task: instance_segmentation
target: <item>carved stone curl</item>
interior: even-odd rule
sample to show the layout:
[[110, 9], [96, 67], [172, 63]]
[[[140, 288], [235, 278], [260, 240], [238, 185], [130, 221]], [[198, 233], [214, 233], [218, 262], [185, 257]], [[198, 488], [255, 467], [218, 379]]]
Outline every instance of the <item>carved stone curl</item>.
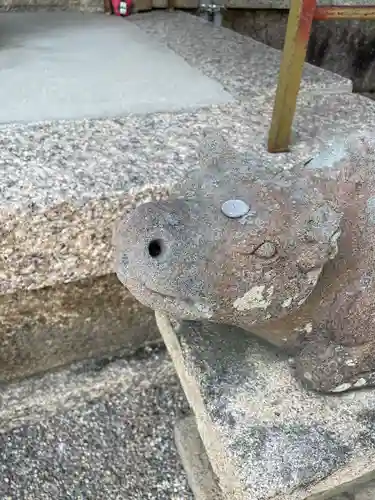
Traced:
[[[293, 368], [298, 378], [309, 387], [322, 392], [338, 392], [375, 385], [375, 137], [360, 135], [337, 140], [310, 161], [286, 171], [277, 172], [254, 156], [236, 154], [223, 139], [211, 134], [205, 140], [200, 152], [200, 168], [191, 172], [179, 190], [168, 200], [143, 204], [120, 221], [115, 234], [116, 270], [119, 278], [139, 301], [153, 309], [163, 311], [179, 319], [206, 321], [236, 325], [287, 351], [294, 359]], [[222, 204], [235, 199], [241, 203], [237, 205]], [[241, 208], [238, 214], [229, 211]]]

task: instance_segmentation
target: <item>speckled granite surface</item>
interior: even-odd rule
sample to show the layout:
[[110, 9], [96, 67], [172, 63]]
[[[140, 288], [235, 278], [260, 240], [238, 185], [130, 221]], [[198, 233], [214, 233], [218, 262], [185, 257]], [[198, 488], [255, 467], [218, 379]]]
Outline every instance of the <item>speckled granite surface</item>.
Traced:
[[79, 363], [61, 372], [47, 374], [43, 377], [30, 379], [20, 384], [13, 384], [1, 391], [0, 424], [0, 499], [8, 500], [193, 500], [173, 442], [173, 424], [176, 418], [187, 410], [187, 405], [170, 361], [163, 351], [153, 350], [141, 353], [132, 359], [120, 359], [109, 364], [93, 363]]
[[334, 134], [346, 134], [351, 130], [372, 126], [375, 109], [375, 103], [360, 96], [348, 95], [308, 96], [301, 96], [296, 121], [295, 146], [290, 154], [273, 156], [266, 153], [265, 146], [272, 108], [271, 102], [255, 106], [250, 103], [204, 109], [191, 113], [165, 114], [100, 121], [85, 121], [73, 124], [64, 122], [31, 126], [14, 126], [0, 129], [0, 142], [3, 146], [0, 167], [2, 178], [0, 189], [0, 234], [0, 293], [10, 293], [20, 288], [32, 289], [91, 276], [108, 274], [112, 269], [111, 237], [113, 225], [120, 212], [152, 197], [166, 196], [171, 185], [183, 176], [185, 170], [196, 166], [196, 152], [202, 130], [206, 127], [224, 130], [233, 144], [243, 150], [255, 150], [264, 161], [269, 161], [277, 168], [291, 166], [294, 162], [304, 161]]
[[[251, 101], [255, 98], [273, 99], [276, 88], [280, 62], [281, 52], [226, 28], [215, 28], [201, 18], [181, 12], [170, 13], [162, 11], [142, 14], [130, 17], [130, 22], [135, 23], [145, 32], [172, 49], [180, 55], [192, 66], [197, 68], [207, 76], [219, 81], [224, 87], [228, 91], [238, 98]], [[306, 63], [301, 86], [301, 93], [308, 92], [350, 92], [352, 88], [350, 80]]]
[[[264, 152], [273, 104], [271, 88], [277, 66], [277, 51], [257, 45], [264, 53], [262, 64], [271, 76], [263, 79], [263, 88], [259, 86], [255, 77], [261, 68], [254, 63], [254, 42], [226, 29], [213, 30], [199, 19], [182, 13], [155, 13], [133, 16], [133, 21], [150, 35], [167, 42], [191, 64], [204, 71], [207, 76], [218, 79], [231, 94], [239, 100], [235, 104], [205, 108], [190, 112], [135, 115], [109, 120], [92, 120], [4, 126], [0, 128], [0, 143], [2, 151], [0, 162], [0, 294], [12, 293], [18, 289], [34, 289], [93, 276], [105, 275], [112, 270], [111, 238], [113, 225], [120, 212], [152, 197], [167, 196], [171, 185], [183, 177], [185, 171], [196, 166], [196, 153], [202, 130], [206, 127], [219, 129], [227, 133], [233, 144], [243, 149], [254, 150], [280, 168], [305, 159], [333, 132], [346, 134], [351, 129], [372, 124], [375, 105], [364, 99], [342, 93], [349, 86], [347, 81], [316, 68], [310, 68], [300, 98], [297, 122], [296, 145], [290, 155], [272, 156]], [[341, 93], [332, 95], [334, 88]], [[326, 89], [326, 94], [317, 91]]]
[[136, 301], [113, 273], [112, 275], [78, 281], [30, 291], [19, 290], [13, 294], [0, 295], [0, 384], [42, 372], [86, 358], [100, 358], [127, 353], [133, 353], [143, 345], [160, 340], [153, 313]]
[[[176, 446], [186, 473], [189, 484], [196, 500], [222, 500], [222, 493], [219, 489], [218, 482], [209, 464], [209, 461], [202, 442], [193, 416], [189, 416], [181, 419], [175, 424], [175, 438]], [[314, 500], [374, 500], [375, 496], [375, 481], [374, 480], [353, 486], [347, 492], [327, 496], [314, 497]]]
[[374, 392], [370, 390], [357, 391], [336, 396], [326, 396], [302, 389], [292, 373], [286, 356], [239, 329], [213, 323], [185, 322], [174, 332], [163, 315], [157, 315], [157, 322], [196, 420], [196, 424], [214, 473], [217, 477], [226, 500], [325, 500], [339, 494], [337, 500], [354, 499], [352, 492], [357, 490], [359, 499], [360, 485], [374, 478], [375, 457], [374, 426], [375, 406]]

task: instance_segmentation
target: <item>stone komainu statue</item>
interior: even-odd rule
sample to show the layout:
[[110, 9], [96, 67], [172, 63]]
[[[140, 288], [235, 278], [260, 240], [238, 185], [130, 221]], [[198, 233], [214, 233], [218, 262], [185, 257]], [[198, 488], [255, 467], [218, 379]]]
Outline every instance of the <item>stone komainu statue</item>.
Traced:
[[303, 165], [277, 172], [254, 156], [236, 154], [223, 139], [211, 135], [206, 138], [200, 154], [200, 168], [191, 172], [179, 191], [167, 201], [145, 203], [120, 221], [115, 232], [116, 256], [116, 270], [119, 278], [139, 301], [153, 309], [163, 311], [178, 319], [206, 321], [236, 325], [287, 351], [293, 357], [295, 374], [306, 386], [322, 392], [338, 392], [375, 385], [375, 137], [360, 135], [334, 141], [331, 146]]

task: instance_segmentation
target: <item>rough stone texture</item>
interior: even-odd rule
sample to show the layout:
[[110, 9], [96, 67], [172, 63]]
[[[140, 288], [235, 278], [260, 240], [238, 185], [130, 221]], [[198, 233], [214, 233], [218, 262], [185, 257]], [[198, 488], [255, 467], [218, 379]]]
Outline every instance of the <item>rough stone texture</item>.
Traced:
[[[198, 483], [200, 487], [192, 490], [196, 500], [214, 500], [222, 498], [222, 493], [217, 490], [219, 487], [217, 479], [214, 475], [210, 464], [205, 468], [197, 466], [197, 461], [196, 454], [199, 454], [199, 463], [209, 461], [206, 453], [196, 425], [194, 417], [186, 417], [176, 422], [175, 440], [177, 448], [183, 463], [185, 471], [188, 477], [189, 483], [194, 485]], [[370, 482], [350, 488], [347, 492], [332, 496], [330, 495], [323, 498], [333, 500], [373, 500], [375, 493], [375, 483], [371, 480]]]
[[134, 300], [125, 288], [120, 285], [116, 276], [112, 274], [104, 277], [89, 279], [31, 291], [19, 291], [12, 294], [0, 296], [1, 321], [0, 336], [1, 349], [0, 354], [0, 383], [55, 368], [73, 361], [90, 357], [110, 356], [125, 351], [133, 352], [143, 344], [160, 340], [152, 312]]
[[[159, 42], [169, 45], [192, 66], [207, 76], [216, 80], [239, 101], [228, 105], [210, 107], [190, 112], [132, 115], [118, 119], [53, 122], [31, 125], [8, 125], [0, 128], [1, 159], [0, 210], [1, 233], [0, 256], [0, 293], [11, 293], [20, 288], [33, 289], [111, 272], [113, 259], [111, 240], [112, 225], [120, 213], [130, 209], [140, 202], [167, 196], [171, 185], [179, 181], [197, 163], [197, 146], [201, 130], [206, 127], [227, 130], [236, 142], [254, 143], [254, 148], [262, 148], [270, 121], [271, 95], [275, 88], [280, 54], [230, 30], [214, 28], [189, 14], [177, 12], [132, 16], [133, 22]], [[309, 92], [347, 92], [351, 87], [348, 81], [319, 69], [307, 67], [300, 99], [311, 99]], [[357, 108], [364, 114], [364, 124], [368, 113], [364, 104], [352, 102], [350, 110], [356, 120]], [[340, 118], [335, 105], [335, 126]], [[305, 157], [309, 146], [299, 149]], [[325, 115], [326, 125], [333, 118]], [[345, 130], [352, 125], [342, 123]]]
[[175, 442], [187, 476], [189, 484], [197, 500], [222, 500], [222, 494], [218, 485], [207, 456], [202, 442], [196, 428], [194, 417], [186, 417], [177, 421], [175, 428]]
[[120, 359], [112, 363], [90, 362], [76, 364], [66, 370], [23, 381], [1, 389], [0, 426], [0, 497], [4, 500], [63, 500], [100, 499], [117, 500], [121, 499], [148, 500], [191, 500], [192, 497], [173, 442], [173, 429], [175, 420], [187, 413], [187, 404], [170, 361], [162, 350], [142, 352], [132, 359]]
[[[373, 98], [375, 93], [375, 27], [373, 21], [353, 21], [342, 20], [338, 21], [314, 21], [306, 58], [308, 62], [351, 79], [354, 91], [364, 93]], [[276, 11], [268, 10], [257, 10], [239, 11], [231, 9], [224, 12], [224, 25], [240, 33], [251, 37], [276, 49], [282, 50], [284, 42], [288, 14], [287, 10]]]
[[[29, 125], [5, 125], [0, 128], [1, 159], [0, 208], [0, 295], [12, 295], [21, 290], [28, 291], [108, 275], [114, 269], [111, 236], [114, 222], [120, 214], [132, 209], [141, 202], [168, 196], [171, 186], [179, 181], [197, 162], [197, 146], [203, 127], [227, 130], [233, 141], [240, 147], [252, 141], [256, 150], [263, 150], [271, 112], [271, 93], [275, 87], [280, 54], [229, 30], [216, 30], [193, 16], [181, 13], [131, 16], [132, 21], [151, 38], [151, 43], [167, 44], [191, 66], [206, 76], [215, 80], [237, 99], [236, 103], [185, 112], [132, 115], [116, 119], [47, 122]], [[47, 343], [42, 347], [38, 339], [46, 340], [47, 329], [42, 335], [37, 311], [33, 310], [29, 325], [30, 339], [15, 325], [0, 328], [0, 338], [9, 338], [7, 351], [18, 375], [30, 373], [42, 364], [49, 368], [81, 357], [78, 347], [86, 354], [102, 352], [104, 341], [89, 347], [90, 331], [84, 327], [76, 342], [57, 343], [63, 329], [48, 321], [59, 349]], [[308, 66], [303, 81], [302, 99], [310, 99], [310, 92], [347, 92], [351, 87], [347, 80]], [[8, 315], [18, 321], [20, 313], [24, 317], [29, 306], [23, 291], [22, 308], [19, 312], [8, 296], [2, 299], [8, 308]], [[301, 142], [292, 155], [276, 161], [285, 166], [296, 157], [305, 157], [316, 145], [304, 146]], [[363, 102], [352, 104], [358, 111], [349, 108], [354, 121], [365, 124], [368, 113]], [[41, 26], [25, 23], [21, 31], [31, 37]], [[7, 360], [3, 377], [11, 377], [11, 364]], [[15, 44], [18, 34], [12, 39], [7, 28], [6, 43]], [[128, 334], [122, 333], [112, 345], [117, 347]], [[259, 50], [259, 58], [268, 65], [261, 64], [253, 54]], [[338, 126], [337, 110], [333, 108], [330, 121], [334, 115]], [[76, 325], [83, 323], [84, 314], [80, 314]], [[71, 317], [63, 317], [68, 325], [73, 325]], [[110, 327], [119, 333], [117, 321]], [[30, 294], [30, 302], [35, 305], [35, 296]], [[112, 18], [111, 22], [125, 22]], [[46, 305], [42, 310], [48, 316]], [[120, 317], [127, 317], [124, 310]], [[72, 338], [73, 329], [67, 335]]]
[[[124, 218], [117, 231], [116, 269], [119, 277], [137, 299], [154, 310], [162, 310], [177, 318], [210, 321], [240, 326], [280, 347], [296, 357], [296, 375], [313, 389], [325, 392], [337, 392], [375, 384], [375, 341], [373, 333], [374, 299], [374, 188], [375, 135], [353, 134], [346, 138], [336, 135], [330, 138], [326, 147], [317, 155], [289, 170], [275, 171], [275, 163], [264, 161], [256, 155], [240, 155], [221, 137], [214, 132], [201, 147], [201, 168], [192, 171], [169, 200], [143, 204]], [[221, 212], [224, 201], [237, 199], [245, 203], [246, 211], [233, 220]]]
[[175, 366], [189, 402], [195, 414], [198, 429], [214, 472], [217, 476], [225, 498], [239, 500], [273, 499], [284, 500], [321, 499], [343, 494], [368, 481], [374, 473], [375, 448], [373, 438], [374, 391], [357, 391], [338, 396], [324, 396], [303, 390], [293, 377], [286, 357], [236, 328], [208, 323], [183, 322], [175, 333], [166, 315], [157, 314], [157, 322]]
[[[270, 48], [251, 39], [224, 27], [216, 28], [199, 17], [194, 16], [181, 12], [170, 13], [166, 12], [154, 12], [130, 17], [128, 22], [135, 23], [144, 31], [155, 39], [165, 44], [186, 60], [191, 65], [197, 68], [204, 74], [220, 82], [226, 90], [235, 97], [252, 101], [255, 97], [259, 97], [267, 101], [274, 98], [280, 64], [281, 52]], [[310, 65], [306, 64], [304, 70], [301, 86], [301, 93], [319, 91], [319, 93], [332, 92], [338, 93], [351, 91], [351, 85], [348, 80]]]

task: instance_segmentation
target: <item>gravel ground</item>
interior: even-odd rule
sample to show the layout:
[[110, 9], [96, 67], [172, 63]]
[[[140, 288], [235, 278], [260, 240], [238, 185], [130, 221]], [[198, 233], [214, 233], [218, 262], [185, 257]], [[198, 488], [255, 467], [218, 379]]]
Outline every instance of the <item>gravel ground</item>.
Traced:
[[[186, 481], [173, 441], [173, 424], [177, 416], [188, 412], [188, 407], [172, 366], [165, 352], [157, 350], [146, 356], [131, 360], [132, 384], [126, 372], [127, 383], [121, 383], [125, 361], [121, 360], [103, 368], [97, 365], [83, 366], [96, 386], [106, 380], [108, 371], [118, 370], [119, 385], [108, 384], [109, 392], [98, 397], [95, 388], [92, 392], [85, 387], [85, 392], [76, 408], [64, 409], [64, 404], [61, 400], [50, 415], [44, 418], [33, 408], [29, 409], [28, 422], [22, 423], [0, 435], [0, 496], [2, 500], [14, 499], [41, 500], [48, 499], [143, 500], [150, 499], [189, 500], [193, 498]], [[100, 375], [91, 376], [96, 369]], [[71, 376], [78, 373], [76, 368]], [[33, 385], [41, 384], [38, 380]]]

